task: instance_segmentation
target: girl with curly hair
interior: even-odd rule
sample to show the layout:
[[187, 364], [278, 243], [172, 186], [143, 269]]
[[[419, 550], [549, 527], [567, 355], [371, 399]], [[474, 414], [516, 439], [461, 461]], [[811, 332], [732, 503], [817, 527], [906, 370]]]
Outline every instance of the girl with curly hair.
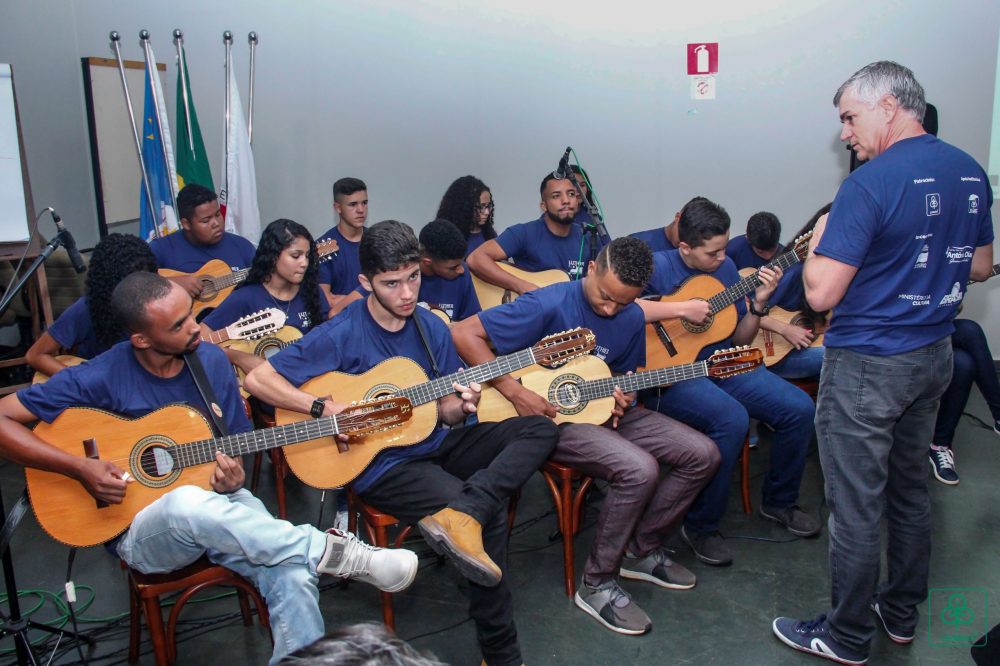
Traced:
[[448, 220], [456, 225], [468, 242], [466, 257], [484, 242], [497, 237], [494, 227], [494, 205], [490, 189], [479, 179], [470, 175], [457, 178], [449, 187], [442, 198], [436, 218]]
[[91, 359], [107, 350], [116, 343], [128, 339], [128, 333], [109, 315], [111, 295], [115, 287], [129, 274], [139, 271], [156, 272], [157, 262], [147, 243], [136, 236], [114, 233], [101, 240], [94, 248], [87, 273], [85, 295], [72, 304], [39, 338], [27, 352], [26, 359], [33, 368], [50, 376], [67, 366], [55, 357], [63, 352], [87, 359]]

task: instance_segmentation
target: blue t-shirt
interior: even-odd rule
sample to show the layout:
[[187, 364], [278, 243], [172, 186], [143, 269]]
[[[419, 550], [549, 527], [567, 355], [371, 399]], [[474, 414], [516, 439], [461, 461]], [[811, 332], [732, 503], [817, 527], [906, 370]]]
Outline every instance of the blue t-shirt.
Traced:
[[336, 225], [326, 232], [320, 240], [323, 241], [333, 239], [337, 241], [339, 248], [336, 254], [328, 257], [320, 264], [318, 283], [330, 285], [331, 293], [341, 295], [350, 293], [360, 286], [358, 276], [361, 271], [359, 259], [360, 240], [356, 242], [345, 239]]
[[[305, 334], [316, 322], [312, 322], [306, 301], [301, 289], [291, 301], [274, 298], [261, 284], [245, 284], [237, 289], [201, 322], [213, 330], [217, 330], [229, 325], [244, 316], [269, 308], [276, 308], [287, 315], [286, 325], [295, 327]], [[326, 299], [317, 289], [317, 298], [321, 311], [325, 309]]]
[[[729, 240], [726, 249], [726, 254], [735, 264], [738, 270], [750, 267], [757, 269], [762, 267], [770, 261], [762, 258], [754, 251], [750, 243], [745, 235], [741, 235]], [[783, 246], [779, 243], [772, 259], [780, 255], [784, 250]]]
[[663, 252], [677, 249], [667, 238], [663, 227], [659, 227], [654, 229], [632, 233], [630, 236], [643, 241], [648, 244], [652, 252]]
[[[513, 259], [518, 268], [534, 272], [552, 269], [557, 269], [568, 273], [571, 279], [576, 279], [585, 275], [587, 264], [591, 257], [591, 244], [594, 237], [590, 234], [584, 234], [580, 226], [574, 223], [569, 225], [570, 233], [565, 237], [556, 236], [547, 227], [543, 216], [536, 220], [511, 226], [501, 233], [496, 240], [507, 256]], [[598, 238], [598, 251], [606, 244]]]
[[[657, 252], [653, 254], [653, 274], [644, 294], [668, 295], [674, 292], [688, 279], [693, 276], [706, 274], [720, 281], [724, 287], [729, 287], [742, 279], [732, 260], [727, 257], [721, 265], [712, 273], [706, 273], [695, 268], [687, 267], [677, 249], [669, 252]], [[715, 350], [733, 346], [731, 335], [723, 340], [708, 346], [699, 353], [698, 359], [701, 360], [711, 355]], [[738, 323], [747, 312], [745, 298], [738, 298], [735, 303]]]
[[840, 303], [834, 308], [832, 321], [825, 337], [825, 346], [848, 348], [860, 353], [883, 356], [901, 354], [925, 346], [953, 333], [952, 322], [966, 289], [975, 248], [991, 244], [994, 237], [991, 218], [992, 192], [984, 170], [966, 153], [928, 134], [899, 141], [847, 178], [838, 192], [816, 254], [859, 268]]
[[191, 273], [198, 271], [206, 263], [217, 258], [226, 263], [233, 271], [251, 267], [255, 253], [255, 248], [249, 241], [240, 236], [226, 232], [218, 243], [209, 246], [195, 245], [188, 241], [183, 232], [179, 231], [151, 241], [150, 248], [156, 259], [159, 268]]
[[440, 309], [447, 313], [453, 322], [465, 319], [480, 312], [481, 307], [467, 266], [464, 272], [456, 278], [450, 280], [434, 275], [422, 275], [419, 296], [419, 301]]
[[802, 311], [804, 303], [804, 287], [802, 279], [803, 263], [797, 262], [784, 271], [777, 287], [769, 300], [769, 305], [776, 306], [789, 311]]
[[[368, 309], [368, 299], [362, 299], [352, 303], [337, 315], [314, 329], [296, 344], [282, 350], [269, 359], [273, 368], [293, 385], [298, 386], [319, 375], [333, 371], [360, 375], [387, 358], [401, 356], [411, 359], [423, 368], [429, 377], [433, 377], [432, 365], [413, 321], [409, 319], [399, 332], [387, 331], [375, 321]], [[440, 446], [446, 433], [439, 424], [428, 438], [415, 445], [388, 449], [379, 454], [353, 484], [357, 492], [364, 492], [388, 470], [404, 461], [432, 456]], [[447, 326], [438, 317], [418, 306], [413, 316], [420, 317], [438, 367], [446, 376], [464, 366], [455, 349]]]
[[[109, 345], [99, 344], [92, 322], [86, 295], [75, 301], [47, 330], [50, 336], [63, 348], [84, 359], [91, 359], [109, 349]], [[116, 342], [129, 339], [128, 335], [124, 331]]]
[[595, 355], [605, 361], [613, 372], [621, 374], [632, 371], [645, 364], [644, 314], [637, 304], [631, 303], [613, 317], [604, 317], [595, 313], [584, 295], [582, 281], [559, 283], [528, 292], [514, 301], [483, 311], [478, 317], [499, 354], [508, 354], [531, 346], [548, 335], [583, 326], [591, 329], [596, 337]]
[[[170, 403], [183, 403], [207, 415], [207, 411], [189, 371], [185, 368], [176, 376], [169, 378], [157, 377], [141, 366], [129, 341], [115, 344], [111, 349], [86, 363], [61, 370], [44, 384], [36, 384], [17, 393], [24, 407], [44, 421], [51, 422], [67, 408], [77, 406], [94, 407], [132, 418], [137, 418]], [[200, 344], [197, 351], [225, 415], [226, 424], [232, 434], [251, 431], [252, 427], [248, 421], [232, 367], [223, 351], [215, 345]]]
[[468, 257], [471, 253], [485, 242], [485, 238], [483, 232], [475, 232], [470, 234], [467, 240], [467, 247], [465, 256]]

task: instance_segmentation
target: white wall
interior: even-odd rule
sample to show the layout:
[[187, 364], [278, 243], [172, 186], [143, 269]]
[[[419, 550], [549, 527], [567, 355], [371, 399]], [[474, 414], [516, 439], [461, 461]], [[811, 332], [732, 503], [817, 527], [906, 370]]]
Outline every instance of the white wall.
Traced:
[[[147, 2], [1, 0], [0, 5], [0, 61], [13, 63], [36, 207], [55, 205], [88, 246], [96, 242], [97, 227], [79, 57], [109, 55], [108, 31], [122, 32], [125, 58], [141, 59], [137, 31], [149, 28], [159, 61], [169, 63], [167, 101], [173, 110], [173, 28], [184, 29], [194, 93], [210, 158], [222, 154], [223, 30], [234, 31], [236, 64], [244, 100], [248, 67], [247, 31], [259, 32], [254, 144], [263, 221], [290, 216], [320, 233], [333, 223], [329, 186], [338, 177], [355, 174], [370, 183], [371, 219], [398, 218], [417, 227], [432, 218], [443, 190], [456, 177], [473, 172], [493, 188], [498, 227], [537, 217], [537, 184], [569, 144], [577, 150], [605, 205], [608, 226], [614, 235], [659, 225], [695, 193], [711, 197], [730, 209], [737, 234], [751, 213], [763, 209], [777, 213], [789, 233], [832, 197], [847, 171], [847, 155], [836, 139], [840, 127], [830, 100], [839, 84], [859, 67], [878, 59], [891, 58], [912, 67], [940, 112], [942, 136], [986, 164], [993, 103], [1000, 3], [984, 0], [839, 1], [781, 0], [680, 3], [508, 0], [348, 3], [305, 0], [286, 2], [252, 0]], [[685, 44], [690, 41], [720, 41], [718, 100], [692, 102], [685, 73]], [[997, 282], [972, 289], [965, 312], [985, 323], [995, 349], [1000, 349], [1000, 316], [987, 311], [987, 300], [996, 296]]]

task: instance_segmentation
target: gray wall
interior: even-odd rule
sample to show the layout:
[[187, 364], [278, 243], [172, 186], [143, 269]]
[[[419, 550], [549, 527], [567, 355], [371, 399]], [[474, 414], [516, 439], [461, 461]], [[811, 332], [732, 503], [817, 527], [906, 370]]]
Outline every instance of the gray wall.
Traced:
[[[254, 142], [262, 218], [291, 217], [320, 233], [333, 223], [329, 186], [339, 176], [356, 175], [370, 183], [371, 219], [398, 218], [417, 227], [432, 218], [443, 190], [455, 177], [473, 172], [493, 188], [499, 227], [537, 217], [537, 184], [569, 144], [577, 150], [603, 201], [614, 236], [664, 223], [691, 195], [706, 195], [728, 207], [738, 234], [751, 213], [763, 209], [777, 213], [789, 234], [833, 195], [847, 171], [847, 154], [837, 140], [839, 124], [830, 100], [838, 85], [859, 66], [886, 57], [912, 67], [941, 114], [941, 136], [986, 163], [993, 103], [1000, 3], [984, 0], [841, 1], [775, 0], [760, 2], [689, 3], [692, 9], [638, 1], [554, 3], [524, 0], [353, 3], [310, 1], [131, 2], [48, 0], [36, 2], [5, 0], [0, 4], [0, 61], [13, 63], [36, 206], [54, 205], [88, 247], [96, 241], [97, 227], [79, 57], [109, 55], [108, 31], [122, 32], [125, 58], [141, 59], [137, 33], [149, 28], [158, 59], [168, 64], [168, 104], [172, 114], [175, 71], [170, 33], [175, 26], [185, 30], [194, 93], [217, 183], [220, 179], [224, 80], [221, 31], [234, 31], [236, 64], [244, 101], [248, 68], [247, 31], [260, 33]], [[717, 101], [691, 101], [684, 66], [684, 47], [688, 41], [719, 41], [721, 66]], [[995, 331], [990, 340], [1000, 349], [1000, 316], [988, 317], [985, 304], [998, 287], [990, 284], [974, 288], [965, 311]]]

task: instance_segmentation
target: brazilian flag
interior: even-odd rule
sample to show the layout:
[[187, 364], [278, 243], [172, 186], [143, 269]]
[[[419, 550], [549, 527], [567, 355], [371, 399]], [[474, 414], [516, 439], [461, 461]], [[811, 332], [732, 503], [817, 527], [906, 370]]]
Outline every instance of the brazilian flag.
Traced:
[[215, 191], [210, 168], [203, 141], [192, 96], [186, 61], [186, 55], [182, 49], [178, 69], [176, 103], [177, 103], [176, 121], [178, 129], [176, 143], [176, 169], [179, 192], [186, 184], [197, 183]]

